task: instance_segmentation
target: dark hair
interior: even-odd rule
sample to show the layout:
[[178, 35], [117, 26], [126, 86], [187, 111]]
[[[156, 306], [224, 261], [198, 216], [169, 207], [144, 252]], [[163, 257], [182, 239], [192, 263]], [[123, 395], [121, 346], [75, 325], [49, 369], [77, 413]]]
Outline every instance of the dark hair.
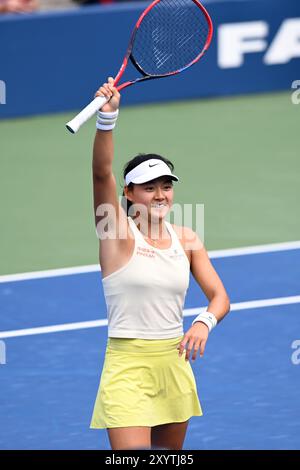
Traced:
[[[174, 171], [174, 166], [172, 162], [166, 158], [160, 155], [154, 154], [149, 154], [141, 153], [134, 157], [126, 163], [123, 169], [123, 175], [124, 181], [126, 176], [126, 175], [137, 166], [142, 163], [148, 160], [152, 159], [156, 159], [161, 160], [167, 164], [172, 172]], [[123, 191], [122, 206], [127, 214], [128, 215], [129, 214], [129, 210], [132, 204], [132, 202], [128, 200], [125, 196], [124, 189]], [[133, 189], [133, 183], [129, 183], [128, 187]]]

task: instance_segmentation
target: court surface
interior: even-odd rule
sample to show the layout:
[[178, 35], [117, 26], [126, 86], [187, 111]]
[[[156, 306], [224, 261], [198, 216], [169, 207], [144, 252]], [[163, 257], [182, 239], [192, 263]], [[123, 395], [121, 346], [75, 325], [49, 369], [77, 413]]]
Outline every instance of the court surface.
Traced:
[[[192, 363], [204, 416], [191, 418], [184, 449], [299, 449], [300, 421], [299, 399], [300, 377], [300, 318], [299, 314], [300, 242], [245, 250], [230, 250], [211, 253], [213, 263], [223, 280], [231, 299], [232, 311], [210, 336], [204, 357]], [[105, 430], [89, 430], [89, 424], [104, 357], [107, 333], [106, 313], [101, 283], [101, 275], [97, 266], [83, 268], [72, 270], [15, 276], [2, 276], [0, 286], [1, 305], [5, 313], [0, 320], [1, 337], [6, 347], [6, 364], [1, 366], [0, 449], [110, 449]], [[207, 305], [205, 298], [192, 278], [185, 305], [184, 330], [189, 328], [196, 308]], [[299, 352], [292, 346], [297, 339]]]
[[[205, 205], [205, 245], [231, 299], [232, 311], [210, 336], [204, 357], [192, 363], [204, 416], [191, 418], [184, 449], [300, 449], [300, 413], [299, 400], [300, 378], [300, 323], [299, 306], [300, 302], [299, 133], [299, 106], [292, 105], [288, 92], [252, 96], [155, 104], [122, 108], [115, 134], [115, 157], [114, 168], [120, 195], [122, 187], [122, 166], [133, 156], [140, 152], [160, 153], [174, 162], [180, 182], [175, 188], [175, 202]], [[6, 355], [6, 364], [0, 364], [0, 449], [110, 449], [105, 430], [90, 430], [89, 425], [101, 373], [107, 337], [107, 321], [98, 262], [98, 242], [95, 235], [92, 200], [91, 155], [95, 123], [91, 121], [74, 137], [63, 126], [75, 113], [70, 113], [0, 121], [1, 156], [0, 189], [1, 210], [0, 277], [0, 345], [0, 363]], [[184, 331], [188, 329], [198, 308], [208, 305], [204, 296], [192, 278], [184, 310]]]

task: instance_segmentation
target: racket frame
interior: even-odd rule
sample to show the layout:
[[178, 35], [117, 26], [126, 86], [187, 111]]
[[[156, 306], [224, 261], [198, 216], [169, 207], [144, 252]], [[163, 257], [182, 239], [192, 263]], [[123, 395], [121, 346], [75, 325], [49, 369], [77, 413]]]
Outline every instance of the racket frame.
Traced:
[[[143, 12], [140, 16], [132, 32], [125, 56], [118, 72], [114, 80], [114, 86], [120, 91], [125, 88], [134, 84], [147, 80], [158, 78], [162, 78], [175, 75], [195, 64], [205, 53], [209, 47], [213, 36], [213, 24], [210, 15], [204, 6], [197, 0], [192, 0], [202, 11], [208, 23], [208, 35], [204, 46], [201, 52], [189, 63], [183, 67], [177, 70], [163, 74], [147, 74], [137, 62], [132, 54], [133, 43], [138, 30], [142, 22], [146, 16], [161, 0], [154, 0]], [[66, 128], [72, 133], [76, 133], [83, 124], [94, 115], [96, 111], [100, 109], [108, 100], [102, 96], [97, 96], [93, 101], [88, 104], [85, 108], [70, 121], [66, 124]], [[129, 58], [133, 65], [143, 76], [130, 81], [127, 81], [119, 85], [118, 84], [127, 66]]]
[[[209, 47], [211, 43], [213, 35], [213, 24], [210, 16], [208, 12], [204, 6], [197, 0], [192, 0], [202, 11], [207, 21], [208, 25], [208, 34], [207, 39], [203, 48], [201, 52], [189, 63], [183, 67], [175, 71], [170, 72], [163, 74], [147, 74], [137, 62], [132, 54], [132, 49], [134, 41], [137, 31], [145, 17], [161, 0], [155, 0], [146, 8], [140, 16], [133, 30], [125, 56], [122, 64], [119, 71], [114, 80], [114, 85], [117, 89], [119, 91], [123, 89], [136, 83], [151, 79], [168, 77], [179, 73], [188, 68], [200, 60], [200, 59], [205, 53]], [[118, 84], [122, 76], [125, 71], [129, 59], [130, 59], [135, 68], [144, 76], [131, 81], [127, 81], [122, 84], [118, 86]]]

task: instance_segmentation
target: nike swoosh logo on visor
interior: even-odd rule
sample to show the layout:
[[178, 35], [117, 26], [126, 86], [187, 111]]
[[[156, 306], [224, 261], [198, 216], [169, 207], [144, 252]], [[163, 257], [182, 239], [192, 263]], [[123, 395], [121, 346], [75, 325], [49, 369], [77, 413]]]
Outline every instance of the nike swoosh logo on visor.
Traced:
[[149, 167], [152, 167], [158, 165], [158, 163], [156, 164], [151, 164], [153, 165], [149, 164]]

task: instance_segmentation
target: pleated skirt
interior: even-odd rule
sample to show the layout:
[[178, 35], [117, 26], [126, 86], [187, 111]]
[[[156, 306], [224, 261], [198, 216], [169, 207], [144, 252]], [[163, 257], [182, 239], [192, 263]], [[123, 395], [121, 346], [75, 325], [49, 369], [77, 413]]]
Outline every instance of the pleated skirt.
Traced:
[[202, 416], [202, 411], [198, 396], [194, 374], [189, 361], [185, 361], [185, 353], [180, 358], [177, 349], [183, 336], [175, 338], [159, 340], [150, 340], [131, 338], [108, 338], [104, 363], [90, 427], [94, 429], [136, 426], [147, 426], [152, 427], [162, 424], [187, 421], [191, 416]]

